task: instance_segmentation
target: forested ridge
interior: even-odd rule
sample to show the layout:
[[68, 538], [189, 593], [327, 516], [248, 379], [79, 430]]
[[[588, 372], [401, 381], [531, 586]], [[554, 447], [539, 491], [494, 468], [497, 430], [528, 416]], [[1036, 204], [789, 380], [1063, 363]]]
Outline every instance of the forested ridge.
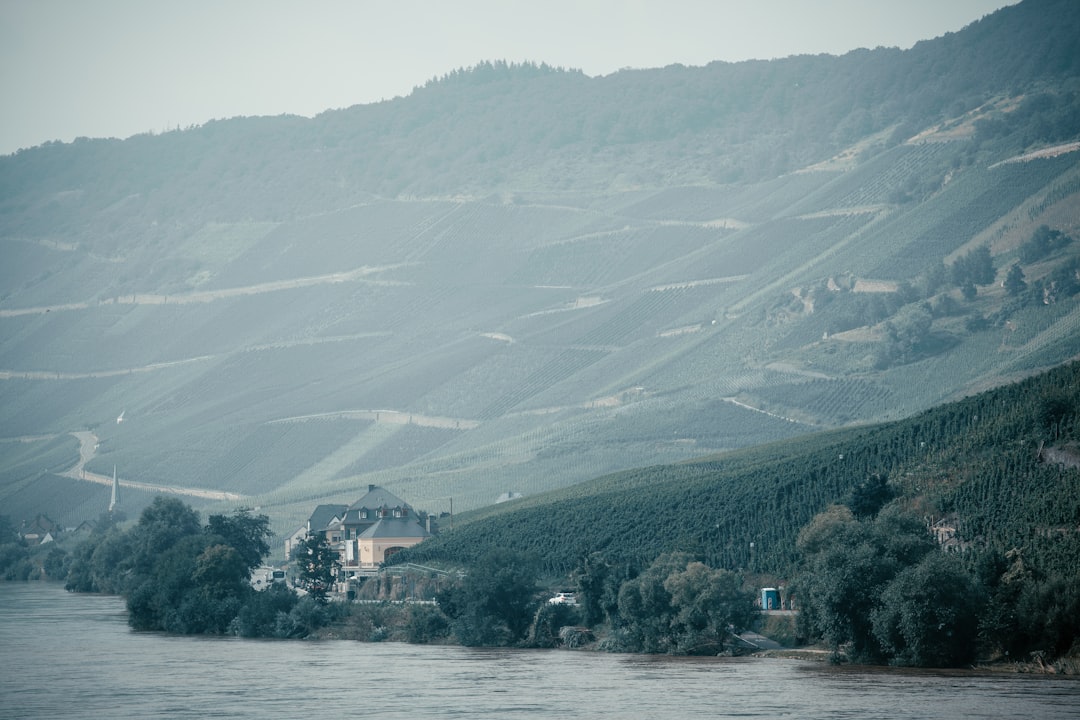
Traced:
[[905, 52], [895, 48], [860, 49], [841, 56], [797, 56], [783, 59], [622, 71], [592, 78], [576, 70], [491, 59], [435, 78], [403, 98], [326, 112], [312, 119], [290, 116], [218, 120], [180, 131], [115, 140], [81, 139], [69, 144], [52, 143], [0, 158], [0, 198], [23, 205], [42, 203], [55, 192], [84, 187], [83, 209], [69, 219], [75, 223], [124, 197], [158, 217], [181, 217], [198, 201], [203, 220], [280, 219], [326, 210], [351, 197], [542, 191], [591, 191], [676, 184], [746, 182], [773, 177], [826, 159], [862, 139], [887, 130], [897, 143], [938, 122], [955, 119], [1004, 95], [1041, 94], [1038, 121], [1000, 143], [1008, 118], [988, 118], [986, 146], [992, 153], [1073, 136], [1077, 126], [1076, 79], [1080, 72], [1080, 44], [1074, 32], [1080, 11], [1070, 0], [1029, 0], [980, 19], [959, 32], [921, 42]]

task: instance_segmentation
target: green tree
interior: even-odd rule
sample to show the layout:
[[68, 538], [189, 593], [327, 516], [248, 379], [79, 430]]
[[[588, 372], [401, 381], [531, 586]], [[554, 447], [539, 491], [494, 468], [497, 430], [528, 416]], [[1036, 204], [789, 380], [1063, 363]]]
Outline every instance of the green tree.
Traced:
[[325, 602], [326, 596], [337, 576], [340, 565], [339, 555], [328, 543], [324, 535], [310, 536], [297, 543], [293, 550], [292, 558], [297, 568], [301, 586], [320, 602]]
[[995, 274], [989, 245], [980, 245], [957, 258], [951, 266], [952, 279], [955, 285], [962, 287], [968, 283], [976, 285], [988, 285], [993, 283]]
[[263, 591], [252, 593], [237, 614], [230, 627], [233, 632], [242, 637], [275, 637], [282, 638], [295, 637], [305, 632], [305, 629], [290, 620], [290, 613], [297, 604], [298, 599], [295, 592], [283, 584], [275, 583]]
[[589, 627], [618, 618], [618, 596], [620, 585], [627, 577], [625, 566], [612, 566], [602, 553], [595, 552], [589, 554], [573, 574], [583, 623]]
[[159, 556], [177, 543], [180, 539], [193, 535], [202, 534], [203, 530], [197, 512], [177, 498], [158, 496], [142, 513], [136, 526], [129, 532], [132, 549], [132, 561], [134, 572], [143, 575], [148, 574]]
[[1015, 297], [1022, 295], [1028, 288], [1023, 270], [1018, 263], [1014, 263], [1008, 271], [1004, 283], [1004, 287], [1008, 295]]
[[846, 506], [833, 506], [817, 516], [799, 533], [797, 546], [804, 559], [793, 586], [800, 610], [799, 623], [803, 635], [822, 639], [837, 652], [846, 647], [853, 658], [863, 661], [878, 661], [886, 656], [874, 632], [872, 613], [879, 604], [886, 587], [901, 570], [917, 563], [935, 547], [933, 541], [920, 519], [891, 504], [883, 509], [872, 522], [859, 522]]
[[983, 597], [982, 590], [954, 556], [935, 551], [926, 554], [918, 564], [901, 570], [883, 591], [880, 603], [871, 613], [874, 634], [892, 664], [931, 667], [950, 667], [968, 664], [974, 659]]
[[274, 536], [269, 526], [269, 518], [265, 515], [252, 515], [251, 508], [238, 508], [232, 516], [220, 515], [210, 515], [205, 532], [219, 538], [238, 552], [248, 570], [255, 570], [270, 552], [270, 539]]
[[49, 551], [43, 563], [43, 568], [47, 576], [51, 580], [62, 580], [66, 578], [70, 565], [71, 557], [67, 551], [59, 547], [53, 547]]
[[890, 356], [896, 360], [903, 362], [913, 359], [929, 336], [933, 321], [933, 315], [928, 306], [923, 303], [904, 306], [890, 321], [886, 322], [885, 327]]
[[452, 632], [464, 646], [505, 646], [517, 644], [525, 638], [538, 603], [537, 592], [537, 565], [534, 559], [521, 553], [500, 549], [488, 553], [477, 562], [460, 581], [439, 591], [436, 596], [437, 605], [449, 619]]
[[688, 654], [714, 654], [731, 643], [731, 630], [749, 627], [757, 613], [754, 604], [753, 593], [743, 589], [742, 578], [735, 573], [722, 569], [712, 569], [699, 562], [690, 562], [684, 571], [670, 575], [664, 583], [665, 589], [670, 593], [672, 605], [676, 611], [673, 624], [678, 652]]
[[185, 536], [157, 555], [148, 572], [135, 574], [131, 579], [126, 594], [129, 624], [137, 630], [162, 630], [178, 633], [203, 633], [204, 625], [193, 605], [192, 599], [196, 588], [193, 579], [196, 560], [207, 545], [207, 538], [201, 533]]
[[618, 608], [621, 623], [626, 632], [629, 649], [639, 652], [652, 653], [670, 652], [675, 648], [675, 641], [670, 630], [675, 611], [672, 605], [671, 593], [663, 586], [668, 576], [685, 568], [693, 557], [687, 553], [668, 553], [657, 557], [649, 567], [637, 577], [622, 584], [619, 591]]
[[886, 475], [879, 473], [875, 473], [858, 485], [852, 492], [848, 506], [854, 515], [862, 519], [873, 518], [880, 511], [882, 507], [893, 499], [896, 493], [888, 484]]
[[89, 538], [74, 549], [65, 584], [67, 590], [77, 592], [93, 592], [121, 594], [125, 591], [131, 567], [133, 551], [130, 536], [112, 524], [99, 524]]
[[237, 593], [247, 582], [249, 569], [240, 552], [234, 547], [223, 544], [214, 544], [202, 551], [196, 559], [192, 577], [193, 582], [210, 595], [219, 596]]
[[1022, 263], [1030, 263], [1038, 261], [1051, 253], [1068, 245], [1073, 239], [1056, 229], [1052, 229], [1044, 224], [1036, 229], [1029, 240], [1022, 244], [1019, 249], [1019, 257]]
[[749, 624], [754, 612], [752, 594], [743, 591], [740, 576], [725, 570], [712, 570], [686, 553], [676, 552], [661, 555], [637, 577], [622, 584], [619, 594], [619, 613], [628, 650], [649, 653], [674, 653], [678, 654], [715, 653], [729, 643], [731, 626], [742, 628]]

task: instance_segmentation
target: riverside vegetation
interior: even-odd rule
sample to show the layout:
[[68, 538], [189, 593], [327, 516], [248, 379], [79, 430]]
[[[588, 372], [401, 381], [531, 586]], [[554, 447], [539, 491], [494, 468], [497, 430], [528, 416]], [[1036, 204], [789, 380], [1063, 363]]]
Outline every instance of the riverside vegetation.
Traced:
[[[394, 556], [393, 563], [419, 561], [458, 571], [446, 577], [422, 572], [403, 581], [387, 574], [360, 585], [361, 599], [431, 597], [435, 604], [328, 603], [320, 592], [299, 598], [285, 586], [256, 592], [246, 580], [268, 551], [268, 520], [242, 509], [200, 525], [196, 513], [177, 499], [159, 499], [126, 531], [107, 523], [69, 556], [47, 555], [46, 571], [73, 590], [123, 593], [133, 626], [142, 629], [284, 637], [322, 634], [360, 639], [539, 647], [584, 644], [594, 634], [604, 650], [684, 654], [736, 652], [741, 646], [731, 631], [758, 626], [753, 588], [765, 581], [781, 584], [800, 611], [792, 641], [821, 641], [839, 658], [904, 665], [955, 666], [982, 660], [1075, 658], [1080, 636], [1080, 365], [1073, 364], [890, 424], [842, 431], [746, 450], [729, 457], [638, 470], [458, 517], [454, 529]], [[333, 553], [308, 552], [305, 545], [298, 557], [320, 559], [297, 567], [296, 577], [325, 587], [334, 566]], [[546, 604], [543, 586], [573, 586], [581, 602], [576, 606]], [[931, 535], [932, 518], [948, 518], [948, 535]]]

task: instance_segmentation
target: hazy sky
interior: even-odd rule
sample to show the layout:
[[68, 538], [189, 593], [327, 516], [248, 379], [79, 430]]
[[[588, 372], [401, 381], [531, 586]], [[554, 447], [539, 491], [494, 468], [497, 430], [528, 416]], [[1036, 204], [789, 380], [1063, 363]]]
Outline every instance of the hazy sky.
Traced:
[[55, 139], [69, 141], [76, 137], [125, 137], [141, 132], [166, 130], [237, 115], [316, 114], [324, 110], [403, 96], [432, 77], [485, 60], [534, 61], [583, 70], [588, 75], [605, 75], [624, 67], [660, 67], [674, 63], [690, 65], [807, 53], [841, 54], [857, 47], [896, 46], [901, 48], [963, 27], [1012, 0], [577, 0], [312, 0], [284, 2], [269, 0], [0, 0], [0, 155]]

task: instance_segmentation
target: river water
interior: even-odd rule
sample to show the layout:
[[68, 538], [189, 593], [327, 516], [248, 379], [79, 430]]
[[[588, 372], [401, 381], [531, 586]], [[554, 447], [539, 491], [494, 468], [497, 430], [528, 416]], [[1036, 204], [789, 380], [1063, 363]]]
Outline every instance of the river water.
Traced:
[[0, 583], [0, 718], [276, 718], [376, 716], [380, 718], [630, 718], [648, 720], [696, 718], [932, 718], [936, 720], [960, 718], [1080, 718], [1080, 680], [1061, 677], [832, 667], [822, 663], [773, 659], [699, 659], [619, 655], [574, 651], [514, 651], [328, 641], [258, 641], [229, 638], [180, 637], [130, 631], [121, 599], [103, 596], [74, 595], [53, 584]]

